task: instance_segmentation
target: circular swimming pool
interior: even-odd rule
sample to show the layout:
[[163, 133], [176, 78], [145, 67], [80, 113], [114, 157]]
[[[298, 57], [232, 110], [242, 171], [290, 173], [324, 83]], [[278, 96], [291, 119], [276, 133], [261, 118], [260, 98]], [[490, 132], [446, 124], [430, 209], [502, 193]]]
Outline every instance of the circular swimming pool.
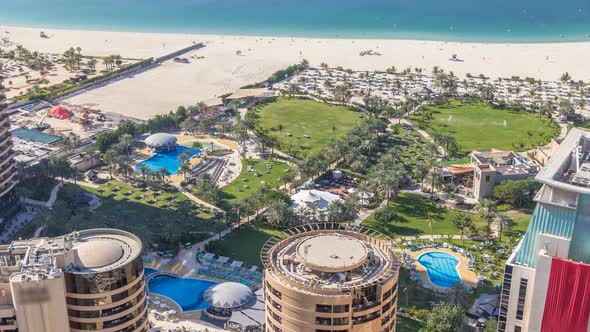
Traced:
[[461, 279], [456, 266], [459, 264], [459, 259], [453, 255], [445, 252], [437, 251], [431, 251], [420, 255], [417, 260], [427, 271], [428, 277], [433, 285], [444, 288], [450, 288], [457, 283], [461, 283]]

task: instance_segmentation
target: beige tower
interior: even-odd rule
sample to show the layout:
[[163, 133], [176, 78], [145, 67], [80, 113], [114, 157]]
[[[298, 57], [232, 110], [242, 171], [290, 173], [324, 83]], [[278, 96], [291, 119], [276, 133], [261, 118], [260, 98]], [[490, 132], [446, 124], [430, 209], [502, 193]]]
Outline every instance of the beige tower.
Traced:
[[270, 239], [263, 248], [261, 256], [265, 267], [264, 279], [266, 310], [266, 331], [281, 332], [299, 332], [356, 331], [371, 332], [396, 331], [397, 287], [399, 262], [391, 247], [391, 240], [385, 236], [374, 231], [352, 225], [329, 223], [331, 224], [314, 224], [298, 226]]
[[0, 219], [13, 213], [18, 205], [18, 198], [15, 193], [14, 188], [16, 186], [18, 178], [17, 178], [15, 162], [13, 158], [12, 141], [9, 133], [10, 125], [6, 107], [6, 102], [4, 94], [4, 88], [2, 84], [2, 79], [0, 76]]
[[53, 238], [40, 238], [13, 242], [9, 245], [0, 246], [0, 331], [39, 332], [95, 331], [110, 332], [147, 332], [147, 303], [143, 265], [141, 255], [142, 247], [140, 239], [127, 232], [114, 229], [94, 229], [77, 232], [64, 236]]

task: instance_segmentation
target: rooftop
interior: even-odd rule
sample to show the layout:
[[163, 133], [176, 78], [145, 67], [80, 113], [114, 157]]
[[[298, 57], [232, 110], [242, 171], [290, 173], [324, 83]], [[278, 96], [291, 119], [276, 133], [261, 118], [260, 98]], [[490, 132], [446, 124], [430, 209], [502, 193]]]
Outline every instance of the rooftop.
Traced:
[[77, 232], [54, 238], [38, 238], [15, 241], [8, 245], [0, 245], [0, 270], [14, 273], [11, 278], [18, 278], [25, 280], [45, 279], [59, 277], [62, 272], [79, 274], [88, 273], [94, 273], [110, 271], [127, 264], [136, 258], [141, 254], [142, 247], [141, 240], [131, 233], [114, 229], [92, 229]]
[[568, 191], [585, 194], [590, 194], [590, 132], [576, 128], [572, 128], [559, 147], [547, 164], [536, 177], [536, 180], [542, 183]]
[[177, 140], [177, 138], [173, 135], [165, 133], [155, 133], [157, 134], [153, 134], [146, 138], [144, 142], [149, 146], [152, 147], [163, 147], [172, 146], [176, 144]]
[[361, 288], [387, 280], [396, 274], [399, 267], [398, 260], [391, 246], [391, 239], [380, 233], [359, 226], [333, 223], [301, 225], [287, 230], [283, 233], [270, 239], [263, 248], [261, 257], [266, 269], [266, 273], [270, 273], [287, 287], [295, 288], [299, 291], [312, 293], [335, 292], [340, 292], [355, 288]]

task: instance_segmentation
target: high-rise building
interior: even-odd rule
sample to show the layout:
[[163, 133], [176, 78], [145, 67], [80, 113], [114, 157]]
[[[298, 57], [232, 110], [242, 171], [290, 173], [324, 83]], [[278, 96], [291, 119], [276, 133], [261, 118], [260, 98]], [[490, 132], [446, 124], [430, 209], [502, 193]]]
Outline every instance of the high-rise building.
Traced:
[[570, 131], [557, 150], [535, 179], [543, 185], [535, 198], [536, 206], [532, 218], [525, 235], [509, 258], [505, 266], [498, 326], [499, 332], [574, 331], [590, 331], [588, 324], [590, 317], [590, 132], [574, 128]]
[[55, 238], [39, 238], [15, 241], [8, 245], [0, 245], [0, 331], [39, 332], [93, 331], [114, 332], [143, 332], [148, 330], [146, 291], [141, 253], [142, 247], [141, 240], [129, 232], [113, 229], [94, 229], [86, 230]]
[[2, 78], [0, 75], [0, 219], [9, 215], [12, 214], [18, 205], [18, 198], [14, 189], [18, 181], [15, 163], [13, 158], [12, 141], [9, 131], [10, 127], [7, 111], [7, 105], [4, 93], [4, 88], [2, 82]]
[[269, 240], [263, 248], [261, 255], [265, 268], [264, 275], [264, 285], [266, 309], [266, 332], [300, 332], [355, 331], [372, 332], [395, 331], [398, 290], [399, 261], [391, 247], [391, 239], [377, 232], [353, 225], [328, 223], [303, 225], [289, 229]]

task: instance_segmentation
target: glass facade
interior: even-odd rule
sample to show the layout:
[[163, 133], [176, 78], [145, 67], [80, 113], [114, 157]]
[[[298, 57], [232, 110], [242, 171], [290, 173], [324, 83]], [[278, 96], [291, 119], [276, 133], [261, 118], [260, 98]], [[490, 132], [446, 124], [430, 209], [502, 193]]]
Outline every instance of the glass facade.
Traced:
[[[140, 255], [131, 262], [119, 268], [107, 272], [83, 274], [66, 273], [64, 277], [66, 285], [66, 292], [73, 294], [98, 294], [96, 298], [89, 299], [70, 296], [66, 297], [67, 304], [83, 307], [88, 307], [88, 310], [68, 309], [68, 314], [70, 318], [70, 328], [84, 330], [99, 330], [124, 326], [138, 317], [138, 315], [144, 315], [138, 321], [117, 331], [124, 332], [135, 331], [143, 326], [147, 318], [147, 303], [143, 271], [143, 262]], [[98, 322], [78, 322], [77, 319], [87, 319], [96, 318]], [[131, 287], [117, 293], [116, 290], [130, 285], [135, 284]], [[115, 304], [107, 308], [93, 309], [94, 307]], [[99, 296], [106, 292], [113, 292], [113, 295]], [[128, 310], [132, 310], [122, 316], [118, 315]], [[109, 320], [110, 315], [116, 317]]]

